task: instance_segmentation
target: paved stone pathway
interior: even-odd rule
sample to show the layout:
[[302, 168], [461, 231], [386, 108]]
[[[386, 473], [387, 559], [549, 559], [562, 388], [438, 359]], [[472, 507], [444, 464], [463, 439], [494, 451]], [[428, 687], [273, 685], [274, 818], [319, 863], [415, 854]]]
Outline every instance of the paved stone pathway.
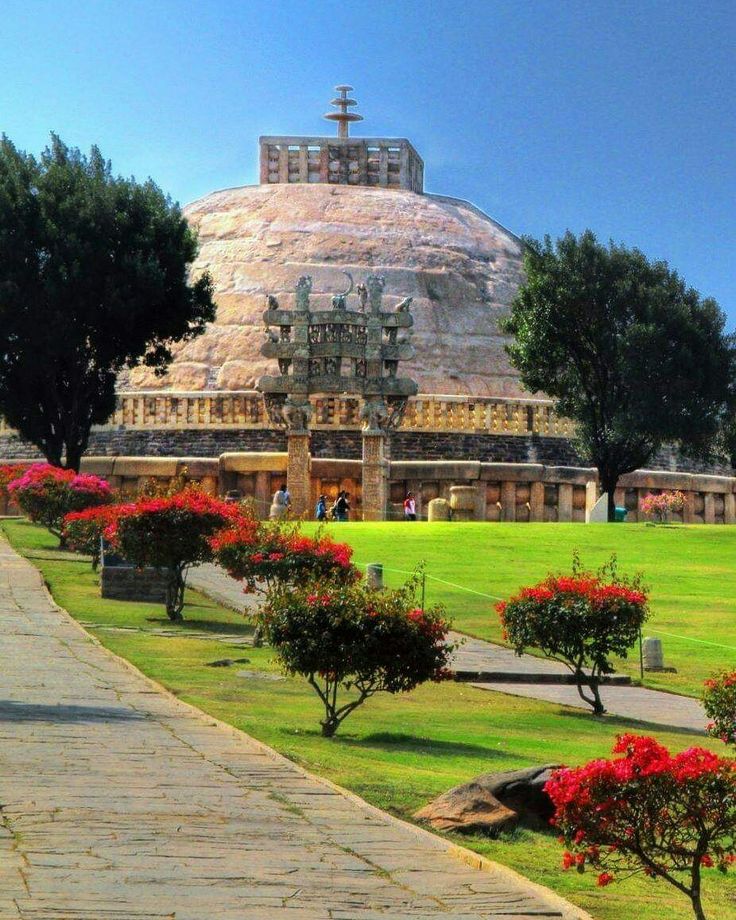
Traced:
[[[692, 698], [644, 688], [620, 686], [604, 686], [600, 692], [609, 714], [668, 727], [703, 732], [707, 720], [700, 701]], [[466, 638], [454, 633], [455, 639], [463, 639], [463, 644], [455, 655], [453, 665], [457, 670], [495, 672], [504, 671], [533, 675], [549, 675], [570, 674], [564, 665], [528, 655], [518, 657], [510, 650], [483, 640]], [[259, 601], [256, 596], [243, 594], [240, 584], [215, 565], [207, 564], [190, 571], [189, 581], [192, 585], [227, 606], [245, 612], [253, 610]], [[523, 696], [585, 709], [590, 708], [580, 700], [575, 686], [537, 683], [509, 683], [499, 682], [473, 683], [479, 688]]]
[[0, 650], [3, 676], [0, 727], [0, 918], [28, 920], [353, 920], [438, 920], [532, 920], [544, 917], [578, 918], [586, 915], [502, 867], [479, 869], [457, 859], [446, 841], [403, 824], [301, 770], [248, 737], [218, 723], [163, 692], [96, 643], [47, 597], [36, 569], [0, 541]]

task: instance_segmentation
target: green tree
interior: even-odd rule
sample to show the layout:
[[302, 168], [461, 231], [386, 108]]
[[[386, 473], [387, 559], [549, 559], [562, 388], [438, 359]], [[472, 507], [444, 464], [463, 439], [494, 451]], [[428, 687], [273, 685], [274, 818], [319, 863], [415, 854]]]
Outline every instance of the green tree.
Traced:
[[120, 369], [143, 364], [163, 373], [172, 358], [171, 344], [199, 335], [215, 314], [210, 278], [205, 274], [191, 284], [188, 271], [197, 251], [196, 238], [179, 209], [151, 180], [144, 183], [112, 175], [111, 167], [95, 146], [87, 157], [52, 135], [51, 144], [38, 159], [17, 149], [5, 136], [0, 143], [0, 414], [55, 465], [78, 469], [92, 425], [105, 422], [115, 408], [115, 382]]
[[639, 251], [612, 244], [603, 247], [589, 230], [578, 238], [570, 232], [553, 244], [548, 236], [543, 243], [527, 238], [524, 260], [526, 278], [502, 327], [515, 338], [506, 349], [525, 386], [532, 392], [542, 391], [554, 399], [556, 411], [576, 422], [578, 450], [598, 468], [602, 490], [608, 493], [608, 518], [614, 519], [614, 491], [621, 475], [646, 465], [664, 444], [672, 444], [694, 458], [710, 459], [734, 408], [736, 352], [733, 336], [724, 334], [725, 316], [712, 298], [703, 299], [663, 262], [651, 262]]

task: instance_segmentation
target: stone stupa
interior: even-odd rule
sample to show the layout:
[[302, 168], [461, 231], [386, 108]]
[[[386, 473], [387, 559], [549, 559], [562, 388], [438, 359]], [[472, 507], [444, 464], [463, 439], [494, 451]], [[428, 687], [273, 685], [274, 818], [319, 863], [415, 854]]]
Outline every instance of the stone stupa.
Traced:
[[361, 120], [348, 94], [350, 87], [340, 86], [328, 119], [338, 121], [337, 137], [260, 137], [260, 184], [214, 192], [187, 206], [184, 213], [199, 233], [200, 251], [193, 270], [211, 272], [219, 313], [204, 335], [175, 349], [176, 359], [163, 379], [140, 367], [120, 382], [120, 389], [188, 392], [252, 390], [258, 378], [272, 366], [260, 353], [263, 336], [262, 316], [267, 294], [275, 294], [287, 308], [300, 275], [311, 275], [314, 282], [312, 297], [316, 305], [347, 286], [345, 271], [359, 284], [371, 272], [385, 276], [388, 308], [405, 297], [413, 297], [415, 359], [405, 369], [419, 384], [420, 393], [512, 397], [526, 395], [506, 357], [497, 321], [506, 313], [521, 277], [521, 240], [467, 201], [424, 192], [424, 163], [408, 139], [349, 136], [349, 123]]

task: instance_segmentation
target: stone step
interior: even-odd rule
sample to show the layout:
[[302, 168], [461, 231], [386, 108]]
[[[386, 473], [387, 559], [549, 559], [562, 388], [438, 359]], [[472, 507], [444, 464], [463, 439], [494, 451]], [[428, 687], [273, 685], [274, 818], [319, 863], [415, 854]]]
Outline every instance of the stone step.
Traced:
[[[572, 674], [543, 672], [499, 671], [484, 671], [454, 670], [454, 679], [459, 682], [500, 683], [553, 684], [573, 685], [577, 682]], [[601, 677], [601, 685], [629, 686], [632, 682], [630, 676], [621, 674], [614, 674]]]

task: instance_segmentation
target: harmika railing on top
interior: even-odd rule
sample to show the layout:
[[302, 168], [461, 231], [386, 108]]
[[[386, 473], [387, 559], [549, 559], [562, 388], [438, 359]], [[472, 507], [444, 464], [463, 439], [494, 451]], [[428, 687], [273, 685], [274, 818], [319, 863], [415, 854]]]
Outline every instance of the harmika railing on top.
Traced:
[[[554, 437], [570, 437], [573, 433], [573, 423], [554, 414], [551, 402], [544, 400], [419, 394], [411, 398], [401, 425], [401, 430], [519, 435], [536, 434]], [[183, 392], [140, 391], [119, 393], [115, 412], [108, 422], [96, 430], [115, 428], [141, 429], [244, 428], [258, 429], [269, 427], [261, 395], [255, 391], [216, 392], [212, 391]], [[360, 401], [353, 397], [324, 396], [315, 399], [312, 426], [318, 429], [360, 429], [359, 417]], [[12, 434], [12, 430], [0, 418], [0, 435]]]

